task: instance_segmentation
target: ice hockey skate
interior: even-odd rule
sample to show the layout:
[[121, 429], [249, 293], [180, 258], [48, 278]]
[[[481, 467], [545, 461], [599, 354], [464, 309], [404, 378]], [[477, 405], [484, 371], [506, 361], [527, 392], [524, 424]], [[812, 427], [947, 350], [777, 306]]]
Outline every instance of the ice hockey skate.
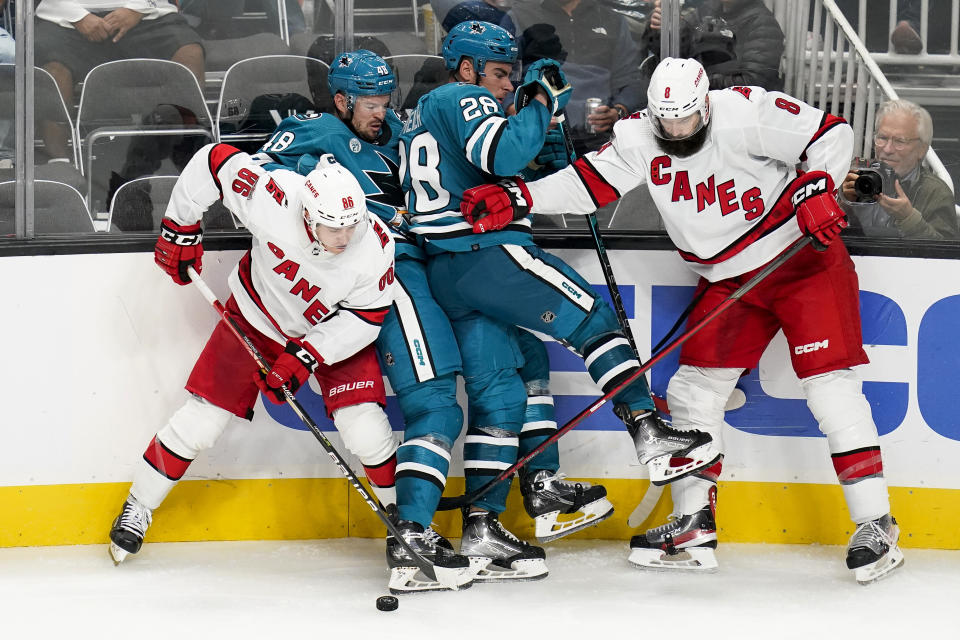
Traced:
[[469, 558], [475, 581], [491, 582], [520, 581], [535, 580], [545, 578], [548, 573], [543, 549], [520, 540], [504, 528], [495, 513], [484, 511], [468, 512], [465, 508], [463, 517], [464, 523], [461, 545], [461, 554]]
[[419, 568], [413, 561], [409, 553], [394, 536], [388, 534], [386, 552], [387, 562], [391, 572], [388, 586], [391, 592], [395, 594], [468, 588], [473, 580], [469, 559], [456, 553], [450, 543], [430, 527], [425, 529], [417, 523], [404, 520], [397, 522], [397, 528], [404, 541], [417, 553], [434, 564], [438, 580], [431, 580], [421, 572]]
[[618, 413], [624, 421], [634, 442], [640, 463], [648, 466], [651, 482], [656, 485], [667, 484], [711, 465], [717, 461], [721, 454], [714, 444], [712, 438], [709, 434], [697, 430], [680, 431], [664, 423], [654, 411], [630, 417], [624, 417], [626, 411], [618, 408]]
[[898, 548], [899, 528], [895, 519], [888, 513], [878, 519], [859, 524], [848, 545], [846, 562], [848, 568], [854, 571], [857, 582], [864, 585], [876, 581], [902, 565], [904, 561], [903, 552]]
[[[529, 516], [535, 519], [535, 534], [538, 541], [545, 544], [599, 523], [613, 514], [614, 508], [606, 497], [606, 489], [601, 485], [594, 486], [586, 482], [573, 482], [565, 480], [565, 475], [560, 473], [554, 474], [547, 470], [540, 470], [530, 473], [521, 479], [520, 486], [524, 507]], [[562, 521], [558, 519], [561, 514], [578, 514], [573, 518]]]
[[135, 554], [140, 550], [145, 533], [152, 521], [152, 512], [138, 501], [131, 494], [124, 503], [121, 512], [114, 521], [110, 533], [111, 542], [109, 550], [115, 565], [119, 565], [129, 554]]
[[672, 515], [670, 520], [665, 524], [633, 537], [630, 542], [631, 553], [628, 558], [629, 562], [643, 568], [708, 572], [717, 570], [715, 551], [717, 544], [715, 517], [715, 492], [712, 492], [710, 503], [694, 514], [686, 515]]

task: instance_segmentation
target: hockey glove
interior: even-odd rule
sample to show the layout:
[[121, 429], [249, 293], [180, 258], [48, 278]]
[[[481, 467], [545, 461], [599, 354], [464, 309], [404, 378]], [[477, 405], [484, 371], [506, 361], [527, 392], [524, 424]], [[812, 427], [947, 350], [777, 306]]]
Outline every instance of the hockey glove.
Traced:
[[523, 180], [517, 179], [505, 179], [493, 184], [485, 184], [465, 191], [460, 207], [463, 216], [473, 227], [473, 233], [481, 233], [501, 229], [512, 222], [523, 218], [530, 213], [532, 202], [529, 192]]
[[557, 171], [566, 167], [572, 162], [566, 146], [563, 133], [559, 126], [547, 131], [545, 138], [544, 144], [534, 161], [540, 168], [549, 173]]
[[557, 115], [567, 106], [572, 94], [572, 88], [561, 68], [559, 63], [548, 58], [544, 58], [537, 61], [529, 66], [524, 76], [523, 83], [515, 92], [514, 105], [517, 111], [528, 105], [534, 99], [539, 89], [543, 90], [546, 94], [551, 114]]
[[795, 208], [797, 221], [801, 232], [814, 238], [814, 244], [817, 249], [822, 251], [833, 241], [848, 224], [844, 213], [839, 206], [833, 193], [833, 182], [828, 173], [821, 171], [812, 171], [804, 174], [795, 182], [796, 186], [791, 200]]
[[164, 218], [161, 224], [160, 234], [155, 245], [155, 261], [178, 285], [186, 285], [191, 281], [186, 269], [191, 265], [199, 274], [202, 270], [202, 255], [204, 251], [202, 244], [202, 231], [199, 223], [188, 225], [180, 225], [168, 218]]
[[279, 355], [270, 371], [266, 375], [260, 370], [255, 377], [255, 382], [268, 399], [275, 404], [282, 404], [287, 400], [281, 387], [286, 386], [294, 395], [319, 364], [318, 360], [304, 347], [293, 341], [289, 341], [284, 352]]

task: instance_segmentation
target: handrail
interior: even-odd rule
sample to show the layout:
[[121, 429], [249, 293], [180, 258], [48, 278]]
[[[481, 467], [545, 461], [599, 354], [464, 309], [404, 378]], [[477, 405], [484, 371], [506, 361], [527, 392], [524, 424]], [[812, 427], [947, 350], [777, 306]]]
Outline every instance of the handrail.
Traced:
[[[829, 101], [832, 113], [843, 116], [854, 129], [857, 154], [869, 155], [873, 133], [875, 111], [880, 101], [877, 95], [878, 88], [885, 100], [898, 100], [898, 93], [886, 77], [858, 34], [833, 0], [815, 0], [811, 11], [810, 3], [778, 0], [775, 11], [785, 27], [786, 35], [786, 84], [788, 92], [825, 110]], [[953, 179], [934, 150], [929, 148], [924, 159], [930, 169], [953, 190]], [[808, 46], [808, 36], [817, 39], [823, 26], [822, 45]], [[832, 99], [828, 97], [830, 64], [833, 64]], [[812, 33], [807, 29], [812, 20]], [[861, 15], [861, 31], [865, 16]], [[842, 103], [843, 113], [837, 113]], [[898, 58], [907, 58], [896, 54], [891, 54]], [[818, 82], [820, 92], [815, 95]]]

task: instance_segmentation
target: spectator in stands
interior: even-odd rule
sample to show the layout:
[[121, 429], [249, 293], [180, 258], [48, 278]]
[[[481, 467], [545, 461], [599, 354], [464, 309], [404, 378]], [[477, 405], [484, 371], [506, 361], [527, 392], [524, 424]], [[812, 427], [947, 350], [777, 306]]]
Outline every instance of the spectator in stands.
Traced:
[[[242, 37], [250, 35], [234, 18], [243, 15], [246, 8], [246, 0], [179, 0], [180, 11], [186, 16], [189, 23], [206, 39], [221, 39]], [[287, 15], [287, 25], [290, 34], [300, 33], [306, 30], [306, 21], [299, 0], [284, 0], [284, 5]], [[279, 35], [279, 13], [277, 0], [261, 0], [261, 7], [272, 30]]]
[[[763, 87], [768, 90], [783, 90], [783, 80], [779, 69], [785, 46], [785, 36], [775, 17], [762, 0], [706, 0], [698, 6], [684, 11], [681, 16], [680, 36], [681, 46], [680, 57], [696, 57], [703, 65], [709, 77], [711, 90], [744, 85]], [[649, 26], [649, 47], [656, 56], [660, 52], [659, 35], [662, 13], [660, 0], [655, 0]]]
[[449, 32], [453, 27], [461, 22], [470, 21], [485, 21], [501, 26], [516, 36], [515, 26], [507, 12], [510, 4], [508, 0], [431, 0], [430, 4], [437, 19], [440, 23], [444, 32]]
[[[567, 117], [571, 125], [571, 136], [579, 155], [595, 149], [607, 140], [615, 122], [642, 106], [646, 89], [639, 72], [640, 50], [632, 38], [625, 18], [595, 0], [515, 0], [509, 15], [521, 35], [519, 39], [520, 55], [526, 61], [531, 61], [530, 49], [551, 50], [560, 47], [566, 55], [563, 70], [573, 88], [572, 98], [566, 109]], [[587, 117], [585, 103], [588, 98], [599, 98], [602, 102], [599, 108]]]
[[909, 54], [919, 54], [923, 48], [923, 43], [919, 34], [920, 28], [920, 0], [899, 0], [897, 8], [897, 23], [890, 35], [890, 39], [896, 53]]
[[841, 205], [850, 215], [852, 227], [859, 226], [866, 235], [922, 239], [951, 239], [960, 237], [953, 195], [949, 186], [921, 164], [932, 141], [932, 119], [926, 109], [908, 100], [894, 100], [882, 103], [877, 111], [875, 122], [875, 159], [885, 163], [897, 174], [894, 183], [895, 197], [881, 193], [874, 198], [858, 197], [855, 186], [858, 175], [853, 168], [841, 185]]
[[[183, 64], [195, 75], [202, 88], [204, 81], [204, 50], [199, 36], [178, 13], [177, 7], [167, 0], [152, 0], [148, 2], [132, 2], [121, 0], [41, 0], [36, 8], [35, 47], [35, 62], [53, 76], [68, 106], [74, 105], [74, 83], [81, 81], [93, 67], [112, 60], [149, 57], [167, 59]], [[66, 161], [70, 155], [67, 145], [68, 134], [61, 126], [46, 122], [43, 131], [45, 150], [51, 159]], [[137, 9], [132, 9], [127, 5], [135, 5]]]

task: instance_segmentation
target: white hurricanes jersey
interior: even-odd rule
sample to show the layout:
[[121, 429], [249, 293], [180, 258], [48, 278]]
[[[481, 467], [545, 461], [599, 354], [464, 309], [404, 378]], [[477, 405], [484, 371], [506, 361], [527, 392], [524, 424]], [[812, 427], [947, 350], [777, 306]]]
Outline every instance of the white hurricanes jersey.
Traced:
[[200, 221], [204, 212], [218, 199], [241, 220], [253, 236], [252, 247], [230, 275], [229, 286], [244, 317], [259, 331], [283, 345], [292, 338], [329, 364], [346, 359], [374, 341], [393, 299], [393, 268], [394, 242], [379, 219], [372, 215], [357, 229], [346, 249], [338, 255], [326, 251], [307, 231], [298, 192], [305, 178], [289, 170], [264, 171], [250, 156], [227, 144], [210, 144], [201, 149], [186, 166], [173, 191], [165, 215], [180, 224], [192, 224]]
[[827, 171], [837, 189], [851, 164], [853, 132], [844, 121], [782, 93], [755, 87], [741, 87], [709, 92], [711, 114], [706, 143], [696, 154], [683, 158], [666, 155], [659, 146], [645, 111], [615, 124], [613, 141], [558, 173], [528, 184], [535, 213], [587, 213], [615, 199], [645, 182], [674, 244], [694, 271], [711, 281], [736, 276], [766, 264], [801, 235], [790, 199], [798, 171]]

